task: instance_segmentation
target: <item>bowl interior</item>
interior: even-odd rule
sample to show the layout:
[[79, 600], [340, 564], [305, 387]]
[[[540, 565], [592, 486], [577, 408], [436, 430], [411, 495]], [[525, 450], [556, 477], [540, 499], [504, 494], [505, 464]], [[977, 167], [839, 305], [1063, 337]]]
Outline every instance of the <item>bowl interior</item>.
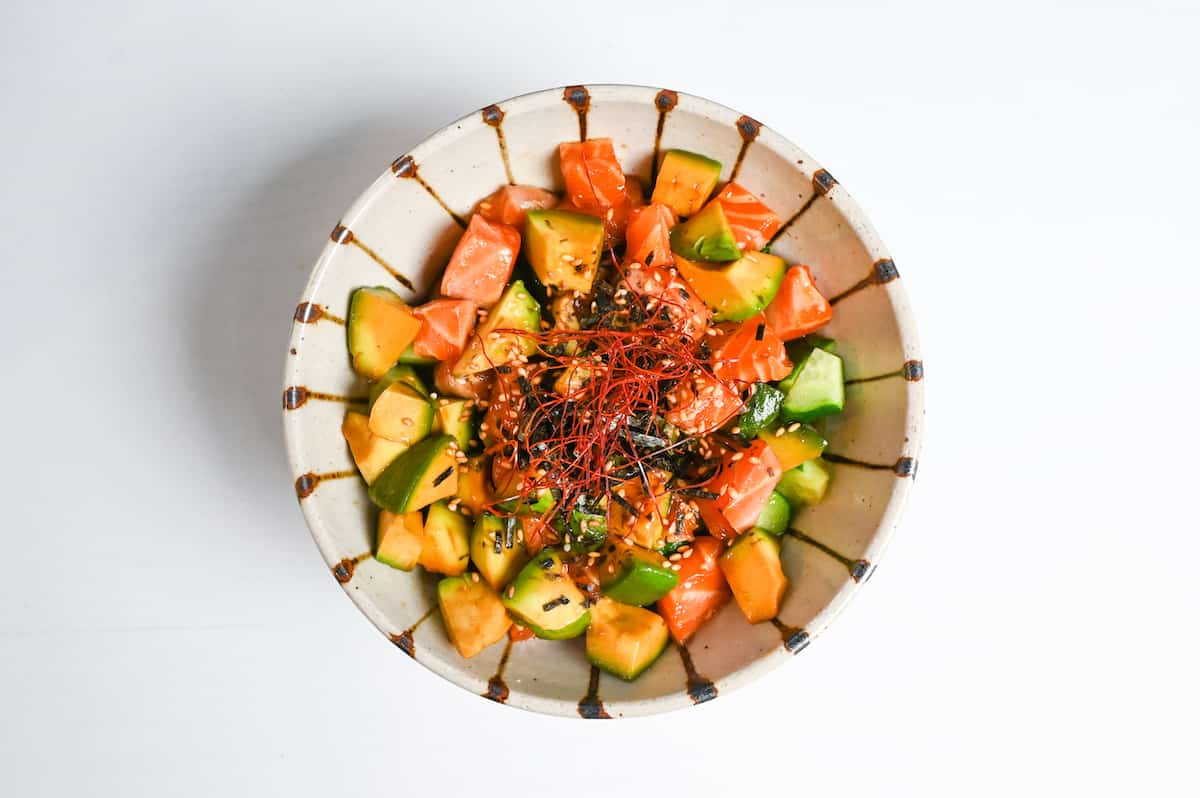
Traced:
[[[803, 151], [749, 117], [700, 98], [646, 87], [590, 86], [544, 91], [493, 105], [451, 124], [394, 162], [337, 222], [297, 308], [285, 371], [284, 424], [297, 494], [312, 533], [334, 575], [365, 614], [407, 654], [462, 687], [518, 707], [557, 714], [583, 716], [643, 714], [703, 702], [803, 649], [874, 569], [916, 470], [922, 365], [897, 270], [866, 220], [838, 183]], [[790, 584], [778, 620], [749, 626], [732, 602], [686, 646], [669, 650], [645, 675], [631, 685], [595, 671], [585, 661], [582, 641], [499, 643], [468, 661], [452, 650], [435, 609], [434, 576], [394, 570], [372, 559], [374, 513], [339, 430], [348, 406], [365, 398], [366, 386], [351, 370], [346, 353], [344, 320], [351, 290], [362, 285], [386, 285], [415, 303], [429, 294], [476, 201], [508, 181], [561, 190], [556, 144], [581, 137], [612, 137], [624, 169], [649, 185], [656, 152], [676, 147], [704, 153], [723, 162], [722, 180], [735, 177], [787, 221], [771, 250], [791, 263], [806, 263], [837, 311], [825, 334], [836, 339], [847, 369], [847, 409], [829, 428], [833, 481], [826, 501], [797, 513], [781, 547]]]

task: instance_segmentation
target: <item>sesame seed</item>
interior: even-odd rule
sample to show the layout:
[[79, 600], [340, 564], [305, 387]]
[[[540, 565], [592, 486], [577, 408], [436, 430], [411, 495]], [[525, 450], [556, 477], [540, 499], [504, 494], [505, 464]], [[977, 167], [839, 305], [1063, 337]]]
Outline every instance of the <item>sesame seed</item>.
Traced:
[[781, 427], [774, 432], [775, 437], [781, 437], [785, 434], [785, 429]]
[[682, 559], [682, 554], [676, 553], [671, 555], [668, 559], [672, 562], [677, 562]]
[[676, 571], [680, 571], [681, 569], [681, 565], [677, 563], [670, 565], [671, 570]]
[[740, 434], [741, 430], [739, 426], [734, 426], [730, 431], [734, 434]]
[[429, 394], [431, 399], [437, 399], [439, 395], [438, 394], [437, 392], [432, 392]]
[[787, 426], [787, 432], [794, 432], [800, 429], [801, 424], [798, 421]]
[[472, 572], [471, 576], [473, 582], [477, 583], [480, 581], [480, 577], [478, 573], [474, 572]]
[[737, 462], [743, 458], [743, 453], [739, 452], [730, 457], [731, 462]]
[[694, 554], [694, 550], [689, 548], [681, 553], [684, 559], [690, 558]]

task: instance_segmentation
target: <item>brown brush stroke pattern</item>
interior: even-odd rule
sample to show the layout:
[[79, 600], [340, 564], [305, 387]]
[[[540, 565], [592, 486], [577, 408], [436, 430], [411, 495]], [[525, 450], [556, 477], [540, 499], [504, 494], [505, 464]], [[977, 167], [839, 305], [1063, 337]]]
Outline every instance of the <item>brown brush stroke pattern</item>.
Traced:
[[346, 396], [315, 391], [311, 390], [304, 386], [290, 386], [284, 389], [282, 401], [283, 409], [288, 410], [295, 410], [306, 404], [310, 399], [348, 404], [364, 404], [368, 401], [368, 397], [360, 397]]
[[786, 534], [821, 551], [839, 562], [847, 569], [854, 581], [859, 582], [870, 569], [870, 563], [866, 560], [855, 560], [837, 551], [828, 545], [799, 530], [789, 529]]
[[420, 176], [418, 167], [411, 155], [404, 155], [392, 162], [391, 169], [394, 175], [403, 179], [414, 179], [451, 217], [460, 227], [466, 228], [467, 224], [466, 220], [449, 207], [434, 188]]
[[503, 679], [503, 673], [510, 656], [514, 640], [508, 638], [495, 674], [488, 680], [486, 692], [481, 695], [485, 698], [503, 704], [509, 699], [510, 691]]
[[296, 479], [294, 487], [299, 499], [304, 499], [313, 493], [321, 482], [336, 479], [348, 478], [356, 476], [358, 472], [352, 469], [348, 470], [321, 473], [309, 472], [303, 474]]
[[577, 705], [578, 714], [585, 719], [610, 719], [611, 715], [607, 712], [598, 696], [600, 672], [597, 666], [591, 664], [589, 674], [589, 682], [587, 692]]
[[409, 279], [395, 269], [380, 255], [373, 249], [360, 240], [353, 232], [338, 222], [331, 234], [331, 240], [342, 245], [351, 245], [356, 247], [389, 273], [394, 278], [410, 291], [415, 291], [415, 287]]
[[893, 464], [872, 463], [826, 451], [821, 455], [822, 459], [828, 462], [872, 470], [891, 471], [899, 477], [914, 477], [916, 470], [916, 461], [912, 457], [902, 456]]
[[578, 119], [580, 141], [587, 141], [587, 119], [590, 108], [590, 94], [587, 88], [581, 85], [564, 87], [563, 99], [575, 109]]
[[685, 644], [677, 643], [677, 647], [687, 676], [687, 692], [694, 704], [704, 703], [717, 697], [718, 690], [713, 682], [699, 673], [694, 664], [690, 652]]
[[667, 116], [678, 104], [678, 93], [672, 90], [662, 89], [656, 94], [654, 103], [658, 113], [655, 138], [650, 167], [650, 173], [647, 185], [651, 191], [656, 177], [661, 149], [661, 142]]
[[810, 640], [810, 636], [804, 629], [791, 626], [784, 623], [779, 618], [772, 618], [771, 622], [780, 633], [784, 647], [788, 651], [793, 654], [797, 654], [809, 644]]
[[751, 145], [757, 138], [761, 130], [761, 123], [746, 115], [742, 115], [735, 124], [742, 142], [729, 178], [730, 182], [736, 180], [745, 157]]
[[505, 113], [498, 105], [493, 104], [481, 109], [481, 115], [484, 123], [493, 128], [497, 137], [498, 148], [501, 155], [506, 177], [509, 185], [516, 185], [511, 168], [509, 155], [502, 125]]
[[845, 380], [845, 385], [850, 385], [866, 383], [900, 377], [909, 382], [921, 381], [924, 377], [923, 362], [919, 360], [909, 360], [904, 363], [900, 369], [882, 374], [869, 377], [854, 378]]
[[338, 582], [342, 584], [348, 583], [353, 577], [357, 565], [362, 562], [371, 557], [371, 552], [368, 551], [351, 558], [344, 558], [332, 568], [333, 575]]
[[294, 312], [294, 321], [303, 324], [314, 324], [322, 320], [329, 321], [344, 327], [347, 321], [331, 313], [320, 304], [305, 301], [299, 304]]
[[410, 657], [415, 658], [415, 648], [414, 633], [437, 609], [436, 605], [431, 607], [414, 623], [409, 627], [398, 634], [389, 634], [389, 639], [399, 648]]
[[885, 258], [874, 263], [870, 274], [849, 288], [828, 300], [830, 304], [835, 304], [856, 293], [870, 286], [883, 285], [900, 278], [899, 273], [893, 261], [889, 258]]

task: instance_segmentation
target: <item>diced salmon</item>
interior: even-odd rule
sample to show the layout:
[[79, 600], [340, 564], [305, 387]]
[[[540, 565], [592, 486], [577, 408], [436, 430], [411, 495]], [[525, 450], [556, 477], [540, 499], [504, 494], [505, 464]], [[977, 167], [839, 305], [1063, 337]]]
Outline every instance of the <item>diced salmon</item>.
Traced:
[[[716, 499], [696, 501], [710, 534], [726, 540], [752, 528], [757, 522], [772, 492], [782, 476], [783, 470], [776, 455], [763, 440], [755, 440], [747, 449], [725, 455], [723, 468], [705, 488], [719, 495]], [[713, 516], [714, 510], [721, 515], [720, 519]]]
[[489, 222], [507, 224], [519, 230], [523, 229], [527, 211], [553, 208], [558, 202], [558, 197], [550, 191], [531, 186], [515, 186], [509, 185], [503, 187], [480, 202], [475, 211]]
[[610, 137], [576, 142], [565, 142], [559, 145], [561, 168], [566, 184], [566, 195], [571, 204], [578, 208], [613, 208], [626, 203], [628, 199], [627, 181], [616, 155]]
[[718, 558], [724, 549], [720, 540], [711, 537], [697, 538], [692, 544], [692, 555], [679, 561], [679, 583], [657, 603], [657, 608], [667, 624], [671, 636], [678, 642], [685, 642], [725, 604], [732, 595], [718, 563]]
[[446, 296], [470, 300], [481, 306], [489, 306], [498, 301], [511, 275], [521, 243], [520, 233], [514, 228], [504, 224], [490, 222], [475, 213], [454, 251], [444, 272], [441, 285], [441, 293]]
[[815, 286], [809, 268], [798, 264], [787, 271], [777, 294], [764, 313], [768, 326], [783, 340], [791, 340], [814, 332], [833, 318], [833, 308]]
[[746, 387], [755, 382], [778, 381], [789, 375], [792, 368], [781, 339], [768, 324], [763, 314], [759, 314], [743, 322], [727, 322], [716, 326], [717, 335], [712, 338], [713, 370], [715, 375], [724, 380], [734, 381]]
[[625, 272], [623, 283], [631, 291], [648, 300], [653, 299], [660, 307], [666, 307], [674, 327], [682, 335], [698, 341], [708, 327], [710, 310], [678, 273], [664, 265], [644, 266], [635, 262]]
[[747, 251], [761, 250], [780, 228], [782, 223], [781, 219], [755, 195], [735, 182], [729, 182], [717, 195], [713, 200], [720, 203], [740, 249]]
[[476, 304], [469, 299], [436, 299], [413, 309], [413, 314], [422, 320], [421, 329], [412, 345], [415, 354], [440, 360], [456, 359], [465, 348], [467, 340], [476, 322]]
[[646, 265], [665, 266], [674, 262], [674, 258], [670, 245], [670, 231], [677, 221], [674, 213], [668, 206], [658, 203], [652, 203], [631, 212], [625, 235], [626, 244], [625, 263], [641, 263]]
[[740, 394], [725, 382], [712, 378], [706, 372], [680, 384], [667, 394], [673, 408], [666, 413], [667, 420], [690, 435], [704, 434], [719, 428], [739, 412], [743, 404]]

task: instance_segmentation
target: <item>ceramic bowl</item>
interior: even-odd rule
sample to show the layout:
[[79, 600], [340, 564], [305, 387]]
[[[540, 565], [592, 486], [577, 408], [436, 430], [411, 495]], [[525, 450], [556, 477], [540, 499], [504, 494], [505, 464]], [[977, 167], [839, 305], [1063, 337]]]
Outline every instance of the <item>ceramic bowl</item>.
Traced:
[[[707, 100], [674, 91], [623, 85], [595, 85], [542, 91], [488, 106], [439, 130], [393, 163], [335, 224], [296, 310], [285, 370], [283, 419], [295, 490], [317, 546], [335, 577], [358, 607], [404, 654], [457, 685], [496, 702], [544, 713], [589, 718], [643, 715], [705, 702], [748, 682], [803, 650], [871, 576], [896, 524], [916, 472], [921, 422], [923, 370], [911, 316], [896, 266], [863, 214], [835, 178], [798, 147], [754, 119]], [[655, 155], [669, 148], [691, 149], [722, 161], [722, 180], [737, 178], [787, 221], [771, 247], [790, 263], [808, 263], [821, 290], [837, 308], [825, 334], [836, 339], [846, 367], [847, 409], [829, 425], [830, 492], [824, 502], [798, 512], [781, 547], [790, 584], [777, 620], [748, 625], [732, 601], [685, 646], [672, 646], [638, 681], [628, 684], [588, 666], [582, 640], [499, 642], [468, 661], [452, 650], [436, 608], [433, 576], [397, 571], [372, 559], [374, 512], [339, 430], [346, 408], [365, 401], [366, 385], [351, 371], [344, 337], [349, 294], [361, 285], [387, 284], [407, 300], [419, 302], [435, 283], [476, 201], [508, 182], [562, 190], [556, 154], [559, 141], [611, 136], [626, 172], [641, 176], [647, 186]]]

